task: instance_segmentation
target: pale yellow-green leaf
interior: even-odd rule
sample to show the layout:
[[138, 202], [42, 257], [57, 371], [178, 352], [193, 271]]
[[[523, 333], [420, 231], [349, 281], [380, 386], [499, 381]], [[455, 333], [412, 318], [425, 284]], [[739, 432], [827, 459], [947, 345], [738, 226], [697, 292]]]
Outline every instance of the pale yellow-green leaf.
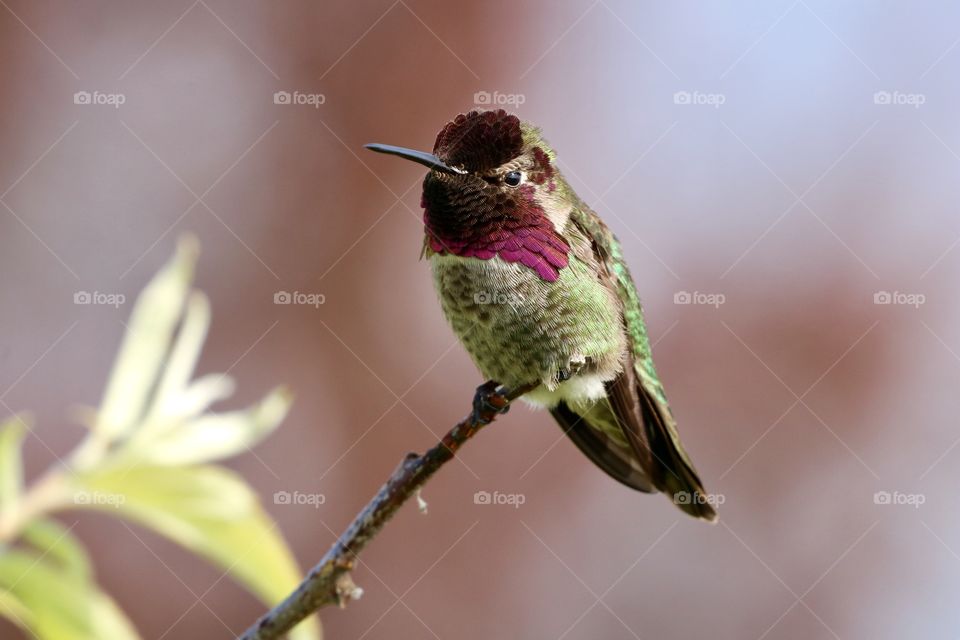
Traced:
[[128, 440], [123, 455], [128, 458], [138, 452], [149, 451], [150, 443], [158, 438], [182, 428], [186, 422], [199, 416], [213, 404], [230, 397], [234, 393], [235, 384], [231, 377], [221, 374], [209, 374], [198, 379], [179, 393], [168, 396], [162, 412], [153, 412], [148, 422], [132, 434]]
[[33, 625], [33, 615], [29, 608], [24, 605], [13, 593], [0, 588], [0, 616], [7, 619], [23, 630], [29, 632]]
[[209, 374], [195, 380], [187, 387], [185, 391], [176, 398], [173, 407], [174, 412], [177, 417], [191, 417], [199, 415], [205, 411], [214, 403], [228, 398], [234, 393], [235, 383], [232, 378], [224, 374]]
[[121, 458], [125, 463], [139, 462], [158, 465], [189, 465], [217, 460], [236, 455], [250, 449], [272, 432], [284, 418], [290, 406], [291, 400], [290, 394], [285, 389], [276, 389], [255, 405], [245, 410], [206, 414], [168, 429], [150, 434], [146, 433], [130, 442]]
[[[269, 605], [275, 605], [300, 582], [300, 572], [280, 533], [261, 506], [250, 488], [234, 472], [215, 466], [176, 467], [135, 465], [130, 467], [90, 472], [78, 478], [79, 488], [106, 494], [122, 494], [124, 498], [115, 510], [105, 504], [89, 504], [139, 523], [164, 535], [219, 566]], [[302, 625], [290, 636], [296, 640], [312, 640], [318, 637], [318, 628], [312, 621]]]
[[37, 519], [26, 525], [21, 533], [22, 540], [31, 546], [50, 563], [57, 565], [70, 575], [82, 580], [89, 580], [92, 574], [91, 565], [87, 552], [78, 540], [74, 537], [69, 528], [65, 527], [57, 521], [49, 519]]
[[98, 435], [105, 440], [113, 439], [126, 433], [143, 417], [148, 401], [166, 357], [191, 284], [198, 249], [196, 240], [187, 236], [179, 241], [174, 257], [155, 276], [138, 297], [131, 314], [127, 330], [104, 395], [97, 424]]
[[28, 626], [30, 634], [39, 640], [137, 640], [138, 636], [127, 619], [108, 597], [100, 591], [94, 583], [64, 571], [41, 554], [9, 549], [0, 555], [0, 594], [8, 594], [6, 600], [17, 603], [19, 623]]
[[0, 514], [18, 499], [22, 491], [23, 478], [21, 448], [21, 444], [28, 427], [23, 417], [15, 415], [0, 425]]
[[90, 594], [90, 604], [92, 612], [93, 630], [94, 637], [100, 640], [139, 640], [139, 635], [131, 622], [113, 599], [107, 593], [94, 589]]
[[176, 338], [169, 358], [164, 369], [149, 413], [148, 422], [161, 423], [166, 416], [173, 414], [174, 400], [185, 391], [199, 359], [209, 326], [211, 314], [209, 301], [205, 295], [196, 291], [191, 294], [186, 306], [182, 324]]

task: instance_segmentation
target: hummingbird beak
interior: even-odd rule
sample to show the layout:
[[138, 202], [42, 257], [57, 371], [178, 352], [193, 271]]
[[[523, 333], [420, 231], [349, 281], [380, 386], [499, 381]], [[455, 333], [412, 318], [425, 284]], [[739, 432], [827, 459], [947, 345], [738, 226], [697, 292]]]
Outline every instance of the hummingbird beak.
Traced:
[[449, 166], [433, 154], [401, 147], [374, 143], [365, 145], [366, 148], [376, 152], [398, 156], [416, 162], [434, 170], [452, 174], [467, 174], [465, 170]]

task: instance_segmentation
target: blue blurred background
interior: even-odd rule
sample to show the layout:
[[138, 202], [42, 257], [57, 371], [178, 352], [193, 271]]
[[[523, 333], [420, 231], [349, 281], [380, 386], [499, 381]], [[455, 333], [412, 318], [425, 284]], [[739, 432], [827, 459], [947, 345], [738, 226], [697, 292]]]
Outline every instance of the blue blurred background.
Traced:
[[[29, 474], [37, 474], [82, 436], [69, 407], [97, 403], [129, 309], [73, 304], [77, 290], [135, 294], [168, 256], [179, 233], [193, 230], [203, 243], [198, 282], [212, 297], [214, 321], [201, 372], [233, 368], [243, 405], [283, 381], [298, 395], [295, 408], [276, 436], [232, 464], [253, 483], [305, 566], [312, 565], [408, 450], [422, 450], [466, 411], [479, 376], [441, 316], [420, 250], [419, 167], [366, 153], [362, 143], [375, 141], [429, 149], [438, 128], [459, 112], [495, 103], [541, 126], [558, 152], [563, 172], [620, 237], [646, 307], [656, 358], [688, 448], [720, 506], [721, 522], [713, 527], [686, 518], [664, 498], [635, 494], [606, 478], [565, 441], [549, 416], [518, 408], [479, 437], [427, 487], [428, 516], [407, 507], [365, 553], [355, 578], [367, 591], [361, 602], [322, 615], [329, 638], [852, 638], [955, 637], [960, 626], [960, 526], [956, 499], [960, 355], [960, 219], [957, 209], [960, 162], [960, 6], [947, 2], [778, 0], [773, 2], [572, 2], [300, 1], [34, 2], [0, 1], [0, 141], [0, 267], [0, 398], [5, 412], [33, 409], [39, 425], [27, 444]], [[210, 567], [145, 531], [139, 539], [109, 517], [66, 515], [93, 550], [100, 580], [130, 614], [145, 638], [229, 638], [260, 614], [260, 605]], [[322, 307], [273, 304], [277, 291], [323, 293]], [[321, 492], [321, 506], [273, 504], [275, 491]], [[522, 496], [522, 505], [476, 504], [477, 491]], [[85, 104], [75, 93], [123, 95], [123, 105]], [[285, 104], [274, 92], [322, 97], [322, 104]]]

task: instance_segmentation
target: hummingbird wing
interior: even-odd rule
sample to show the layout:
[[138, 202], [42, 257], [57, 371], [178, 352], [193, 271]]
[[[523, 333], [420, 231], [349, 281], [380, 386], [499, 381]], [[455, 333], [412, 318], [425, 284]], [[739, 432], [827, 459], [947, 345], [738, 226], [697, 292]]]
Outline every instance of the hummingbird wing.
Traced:
[[591, 461], [613, 478], [634, 489], [648, 493], [658, 491], [637, 461], [632, 446], [624, 446], [616, 442], [591, 423], [590, 419], [580, 415], [573, 410], [564, 402], [560, 402], [549, 411], [560, 425], [564, 432]]
[[[623, 372], [606, 384], [607, 399], [635, 458], [652, 485], [669, 496], [679, 508], [696, 517], [714, 521], [717, 517], [716, 511], [706, 501], [707, 494], [689, 457], [682, 445], [661, 383], [656, 372], [638, 293], [624, 261], [619, 243], [613, 234], [593, 211], [585, 207], [575, 207], [570, 220], [591, 241], [594, 253], [602, 267], [600, 277], [617, 293], [622, 303], [623, 323], [629, 345]], [[628, 480], [600, 464], [602, 468], [621, 482], [633, 486]], [[587, 455], [596, 462], [598, 455]]]

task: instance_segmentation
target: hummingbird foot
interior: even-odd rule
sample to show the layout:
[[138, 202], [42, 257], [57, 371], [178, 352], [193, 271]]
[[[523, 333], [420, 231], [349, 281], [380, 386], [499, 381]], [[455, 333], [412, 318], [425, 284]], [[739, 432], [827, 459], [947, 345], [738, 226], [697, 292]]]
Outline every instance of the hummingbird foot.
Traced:
[[578, 354], [573, 356], [569, 359], [567, 367], [564, 367], [558, 370], [556, 377], [557, 382], [564, 382], [576, 375], [586, 366], [588, 358]]
[[491, 380], [477, 387], [473, 401], [472, 419], [476, 424], [483, 425], [489, 424], [499, 414], [504, 414], [508, 412], [510, 407], [506, 394], [506, 389], [497, 382]]

